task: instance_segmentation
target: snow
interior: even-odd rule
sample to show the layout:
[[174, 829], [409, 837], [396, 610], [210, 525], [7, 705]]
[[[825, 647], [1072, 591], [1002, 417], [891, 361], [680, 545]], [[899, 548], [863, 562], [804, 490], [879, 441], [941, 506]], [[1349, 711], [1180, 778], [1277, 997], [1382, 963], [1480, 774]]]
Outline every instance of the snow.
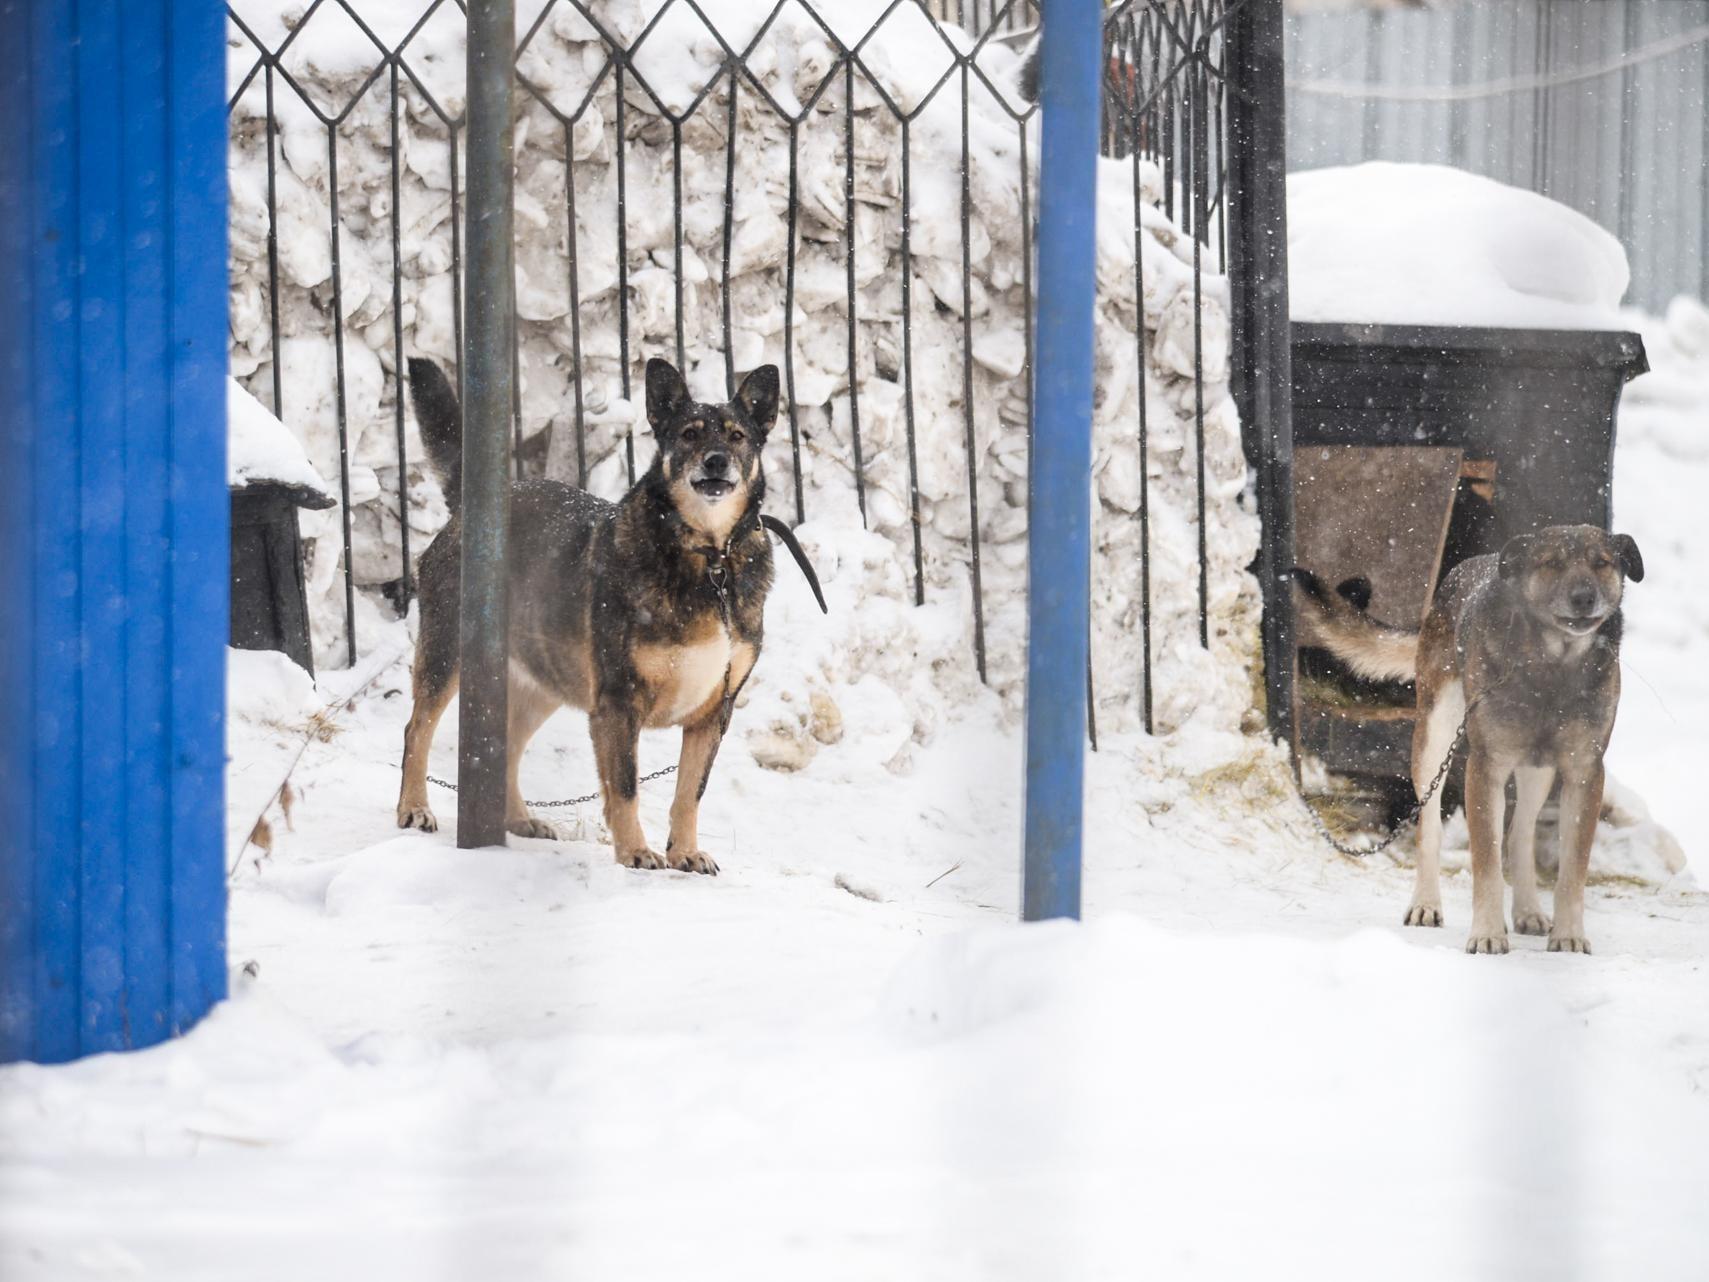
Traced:
[[[1163, 735], [1135, 729], [1131, 671], [1087, 767], [1086, 925], [1018, 926], [1021, 750], [1012, 662], [1021, 645], [1013, 432], [982, 441], [980, 484], [994, 522], [986, 565], [993, 685], [970, 672], [959, 407], [958, 315], [921, 318], [923, 468], [934, 570], [928, 606], [915, 608], [900, 527], [864, 529], [830, 463], [812, 475], [812, 517], [799, 531], [825, 583], [828, 617], [785, 559], [767, 610], [767, 643], [705, 794], [700, 830], [719, 877], [618, 868], [592, 805], [548, 809], [561, 838], [458, 851], [455, 794], [434, 790], [440, 833], [394, 828], [411, 628], [368, 605], [358, 665], [310, 680], [280, 655], [230, 652], [228, 773], [233, 997], [184, 1039], [139, 1054], [0, 1069], [0, 1273], [9, 1279], [612, 1278], [1222, 1279], [1701, 1278], [1709, 1271], [1709, 1005], [1704, 1002], [1709, 850], [1698, 813], [1709, 690], [1709, 617], [1695, 588], [1709, 460], [1709, 311], [1683, 300], [1663, 319], [1636, 316], [1655, 371], [1632, 386], [1621, 413], [1615, 510], [1649, 563], [1629, 602], [1629, 679], [1612, 759], [1617, 787], [1593, 857], [1589, 957], [1552, 955], [1524, 936], [1505, 959], [1462, 954], [1470, 903], [1462, 824], [1447, 833], [1446, 931], [1403, 929], [1410, 841], [1362, 862], [1336, 858], [1311, 829], [1282, 754], [1251, 715], [1250, 517], [1240, 509], [1237, 428], [1212, 361], [1213, 651], [1199, 651], [1178, 587], [1196, 576], [1188, 417], [1191, 302], [1174, 228], [1144, 210], [1145, 280], [1134, 289], [1131, 175], [1100, 189], [1099, 663], [1134, 664], [1131, 530], [1141, 474], [1123, 424], [1147, 396]], [[989, 325], [975, 328], [983, 405], [1008, 406], [1014, 367], [1010, 232], [993, 219], [978, 280]], [[585, 718], [563, 712], [540, 732], [521, 768], [524, 795], [548, 801], [593, 791]], [[391, 444], [389, 346], [353, 340], [354, 450], [381, 493]], [[840, 443], [848, 380], [821, 345], [801, 361], [818, 432]], [[284, 359], [331, 385], [309, 285], [297, 282]], [[422, 351], [450, 328], [420, 285], [445, 276], [422, 240], [406, 293]], [[318, 461], [331, 403], [293, 374], [284, 418]], [[622, 424], [614, 356], [601, 368], [600, 475], [613, 480]], [[921, 256], [922, 286], [959, 303], [955, 237]], [[766, 290], [776, 194], [768, 191], [741, 223]], [[642, 785], [641, 819], [656, 840], [665, 832], [671, 783]], [[1132, 380], [1133, 327], [1142, 315], [1159, 377], [1143, 389]], [[234, 306], [235, 363], [255, 387], [270, 381]], [[455, 776], [456, 715], [442, 720], [430, 773]], [[1690, 869], [1674, 872], [1644, 803], [1680, 835]], [[642, 773], [675, 760], [676, 735], [645, 734]], [[388, 335], [389, 290], [347, 304]], [[884, 378], [866, 377], [862, 422], [885, 422]], [[234, 230], [234, 290], [254, 288], [254, 257]], [[411, 179], [404, 199], [442, 218], [432, 181]], [[1205, 317], [1213, 354], [1227, 323], [1214, 286]], [[412, 175], [445, 159], [412, 133]], [[365, 556], [386, 556], [382, 495]], [[553, 39], [586, 40], [560, 4]], [[979, 182], [1001, 179], [1000, 157], [981, 149]], [[770, 356], [776, 331], [758, 325], [744, 341]], [[549, 157], [519, 141], [524, 173]], [[691, 372], [708, 391], [720, 360]]]
[[1446, 166], [1375, 162], [1290, 174], [1288, 181], [1289, 308], [1295, 321], [1470, 325], [1568, 329], [1621, 329], [1619, 305], [1630, 281], [1626, 255], [1616, 239], [1588, 218], [1548, 198]]
[[328, 495], [331, 489], [310, 462], [297, 438], [235, 379], [228, 378], [228, 482], [233, 490], [266, 481], [309, 489], [320, 495]]
[[1709, 600], [1703, 595], [1704, 551], [1709, 543], [1709, 409], [1709, 307], [1683, 295], [1675, 299], [1663, 318], [1628, 311], [1623, 325], [1642, 334], [1651, 370], [1628, 385], [1619, 411], [1613, 526], [1636, 537], [1645, 560], [1646, 579], [1628, 588], [1624, 610], [1628, 627], [1621, 654], [1624, 693], [1609, 759], [1612, 772], [1641, 785], [1654, 818], [1680, 835], [1698, 883], [1709, 887], [1709, 845], [1700, 808], [1702, 782], [1709, 770], [1709, 751], [1702, 728], [1709, 720]]

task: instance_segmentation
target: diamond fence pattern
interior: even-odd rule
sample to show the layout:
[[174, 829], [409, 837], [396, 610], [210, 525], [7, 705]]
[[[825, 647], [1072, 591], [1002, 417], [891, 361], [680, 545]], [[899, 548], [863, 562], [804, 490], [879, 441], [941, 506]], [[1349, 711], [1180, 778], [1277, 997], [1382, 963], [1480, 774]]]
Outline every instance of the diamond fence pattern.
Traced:
[[[782, 0], [760, 20], [731, 21], [731, 0], [668, 0], [649, 15], [639, 3], [522, 2], [517, 47], [519, 124], [542, 159], [518, 179], [518, 224], [556, 228], [554, 252], [518, 251], [518, 387], [514, 421], [516, 469], [609, 488], [637, 474], [631, 403], [641, 362], [657, 352], [720, 363], [726, 384], [756, 363], [754, 267], [774, 270], [782, 323], [764, 346], [780, 353], [788, 408], [785, 513], [802, 522], [832, 476], [841, 477], [863, 518], [905, 522], [914, 600], [924, 604], [933, 585], [922, 504], [942, 501], [941, 483], [922, 495], [921, 388], [945, 386], [959, 404], [966, 539], [942, 554], [962, 560], [973, 618], [971, 660], [986, 677], [988, 608], [980, 487], [996, 484], [979, 459], [993, 446], [1018, 458], [1021, 490], [1031, 429], [1033, 177], [1038, 142], [1024, 59], [1039, 17], [1033, 0], [894, 0], [888, 7]], [[311, 403], [338, 471], [344, 646], [352, 663], [360, 648], [357, 584], [378, 585], [400, 613], [412, 597], [410, 564], [437, 516], [412, 453], [397, 373], [424, 344], [443, 360], [461, 350], [463, 306], [462, 7], [438, 0], [404, 15], [397, 0], [316, 0], [288, 25], [265, 0], [234, 0], [228, 10], [232, 148], [264, 161], [234, 180], [234, 236], [265, 243], [265, 272], [233, 297], [234, 316], [250, 321], [233, 366], [290, 423], [294, 401]], [[1154, 202], [1190, 241], [1200, 645], [1208, 644], [1211, 561], [1205, 546], [1205, 388], [1227, 372], [1210, 369], [1199, 317], [1230, 253], [1227, 186], [1228, 23], [1248, 0], [1122, 0], [1106, 13], [1104, 156], [1132, 171], [1135, 299], [1145, 297], [1144, 213]], [[993, 227], [1019, 231], [1019, 350], [991, 356], [976, 333]], [[1152, 727], [1152, 602], [1147, 396], [1141, 392], [1132, 424], [1140, 455], [1137, 621], [1144, 638], [1137, 696]], [[753, 190], [782, 187], [783, 225], [746, 216]], [[1006, 209], [980, 175], [994, 154], [1017, 173]], [[1135, 314], [1131, 372], [1143, 388], [1151, 356], [1141, 310]], [[554, 367], [522, 366], [523, 339], [549, 331]], [[331, 366], [302, 358], [299, 337], [330, 338]], [[436, 224], [417, 188], [449, 195], [448, 217]], [[339, 178], [354, 167], [369, 176], [356, 208]], [[1018, 382], [1004, 395], [988, 375], [996, 365]], [[959, 131], [959, 174], [930, 161], [954, 151]], [[841, 332], [827, 335], [824, 305], [834, 304]]]

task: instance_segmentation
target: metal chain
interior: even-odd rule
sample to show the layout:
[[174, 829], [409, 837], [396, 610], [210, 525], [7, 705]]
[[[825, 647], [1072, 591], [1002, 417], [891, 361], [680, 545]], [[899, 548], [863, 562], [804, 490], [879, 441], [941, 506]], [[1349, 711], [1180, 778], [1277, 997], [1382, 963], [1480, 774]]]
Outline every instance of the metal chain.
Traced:
[[1466, 741], [1470, 709], [1460, 724], [1453, 742], [1425, 793], [1398, 820], [1388, 836], [1374, 845], [1358, 847], [1337, 838], [1314, 806], [1302, 795], [1301, 799], [1314, 824], [1324, 838], [1337, 852], [1350, 857], [1359, 858], [1382, 852], [1400, 838], [1404, 825], [1416, 820], [1442, 786], [1459, 751]]
[[[599, 798], [600, 792], [595, 792], [584, 796], [568, 799], [549, 801], [525, 801], [527, 806], [538, 809], [547, 809], [581, 805]], [[643, 784], [674, 773], [677, 769], [677, 765], [671, 765], [641, 777], [636, 784]], [[457, 785], [430, 775], [426, 779], [430, 783], [453, 792], [457, 791]]]

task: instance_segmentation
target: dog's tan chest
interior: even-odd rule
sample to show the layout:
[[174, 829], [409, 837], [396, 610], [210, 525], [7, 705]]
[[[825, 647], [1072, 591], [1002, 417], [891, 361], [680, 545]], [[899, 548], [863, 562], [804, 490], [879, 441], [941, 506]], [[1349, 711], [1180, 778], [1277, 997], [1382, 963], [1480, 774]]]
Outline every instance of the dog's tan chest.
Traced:
[[638, 647], [635, 653], [635, 667], [652, 694], [651, 710], [646, 723], [655, 727], [681, 724], [724, 694], [734, 652], [731, 636], [721, 624], [701, 632], [696, 638], [679, 645]]

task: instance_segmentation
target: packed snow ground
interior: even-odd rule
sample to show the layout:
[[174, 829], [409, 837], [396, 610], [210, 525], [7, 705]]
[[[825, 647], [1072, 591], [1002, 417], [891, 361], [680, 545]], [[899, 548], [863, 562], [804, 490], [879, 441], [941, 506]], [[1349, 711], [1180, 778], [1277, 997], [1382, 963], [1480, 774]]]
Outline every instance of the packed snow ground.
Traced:
[[[272, 809], [273, 854], [246, 849], [231, 884], [234, 997], [185, 1040], [143, 1053], [0, 1073], [0, 1270], [8, 1279], [771, 1278], [924, 1278], [1700, 1279], [1709, 1268], [1708, 900], [1687, 873], [1661, 886], [1607, 879], [1590, 890], [1591, 958], [1551, 955], [1527, 937], [1504, 959], [1462, 954], [1470, 891], [1463, 871], [1447, 880], [1448, 929], [1402, 929], [1410, 873], [1391, 860], [1341, 861], [1316, 843], [1260, 738], [1189, 729], [1167, 739], [1119, 735], [1090, 760], [1085, 925], [1017, 926], [1020, 747], [995, 695], [974, 698], [898, 767], [894, 705], [875, 681], [841, 690], [844, 732], [795, 774], [762, 768], [740, 734], [770, 694], [742, 710], [707, 794], [702, 829], [720, 877], [626, 871], [570, 816], [565, 839], [476, 852], [391, 825], [407, 685], [401, 658], [346, 702], [371, 669], [325, 676], [318, 692], [277, 655], [232, 655], [233, 849], [295, 759], [292, 831]], [[1651, 576], [1631, 594], [1631, 662], [1656, 689], [1629, 680], [1614, 760], [1678, 829], [1700, 878], [1708, 867], [1696, 794], [1702, 774], [1709, 628], [1689, 593], [1697, 498], [1709, 476], [1702, 440], [1709, 347], [1689, 351], [1702, 312], [1682, 303], [1668, 322], [1644, 322], [1659, 377], [1634, 389], [1620, 444], [1621, 522], [1643, 542]], [[859, 553], [814, 530], [835, 613], [823, 621], [785, 566], [762, 672], [858, 607]], [[564, 713], [544, 730], [525, 765], [525, 792], [547, 799], [591, 790], [592, 766], [581, 718]], [[643, 788], [643, 820], [662, 833], [669, 783]], [[672, 735], [643, 741], [644, 770], [675, 758]], [[454, 717], [435, 748], [435, 774], [454, 774]], [[307, 716], [331, 700], [339, 709], [325, 734], [304, 734]]]

